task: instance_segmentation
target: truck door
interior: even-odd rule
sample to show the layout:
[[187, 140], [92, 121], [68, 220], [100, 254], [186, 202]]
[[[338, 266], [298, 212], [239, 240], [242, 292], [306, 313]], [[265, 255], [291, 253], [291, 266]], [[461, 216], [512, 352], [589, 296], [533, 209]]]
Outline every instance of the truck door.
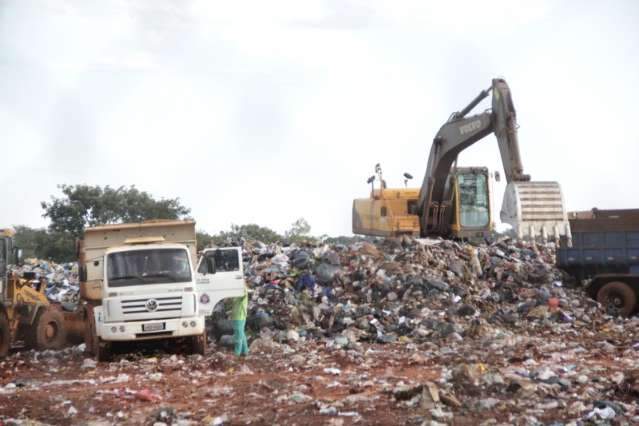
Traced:
[[244, 285], [243, 266], [241, 252], [241, 248], [235, 247], [231, 248], [225, 248], [209, 249], [205, 251], [199, 261], [196, 274], [200, 313], [206, 316], [211, 315], [216, 304], [221, 300], [225, 298], [242, 296], [244, 293]]

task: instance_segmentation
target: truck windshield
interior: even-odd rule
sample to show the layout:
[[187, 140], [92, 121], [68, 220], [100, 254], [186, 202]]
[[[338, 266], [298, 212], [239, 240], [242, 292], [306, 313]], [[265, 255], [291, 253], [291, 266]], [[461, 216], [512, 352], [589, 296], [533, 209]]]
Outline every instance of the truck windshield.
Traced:
[[488, 225], [489, 219], [488, 192], [486, 175], [470, 173], [458, 175], [458, 179], [460, 196], [460, 218], [461, 226], [466, 227], [483, 227]]
[[191, 280], [191, 272], [189, 264], [187, 251], [182, 249], [149, 249], [112, 253], [108, 255], [107, 266], [107, 272], [108, 286], [113, 287], [152, 284], [187, 282]]

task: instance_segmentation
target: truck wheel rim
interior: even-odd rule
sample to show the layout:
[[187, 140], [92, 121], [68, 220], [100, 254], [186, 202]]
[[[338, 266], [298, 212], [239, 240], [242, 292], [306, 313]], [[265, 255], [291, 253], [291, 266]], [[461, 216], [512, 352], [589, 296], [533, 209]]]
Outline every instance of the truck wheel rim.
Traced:
[[613, 315], [619, 315], [623, 307], [623, 301], [621, 297], [616, 294], [612, 294], [608, 296], [607, 305], [607, 310], [608, 314]]

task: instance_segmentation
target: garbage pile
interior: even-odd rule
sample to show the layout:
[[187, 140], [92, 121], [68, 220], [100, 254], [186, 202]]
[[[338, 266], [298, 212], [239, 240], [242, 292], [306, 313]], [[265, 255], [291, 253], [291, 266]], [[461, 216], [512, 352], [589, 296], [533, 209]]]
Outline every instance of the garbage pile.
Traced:
[[525, 332], [533, 329], [572, 326], [577, 327], [603, 315], [597, 303], [587, 297], [583, 290], [566, 288], [563, 273], [555, 267], [554, 246], [504, 239], [489, 245], [480, 246], [445, 240], [423, 240], [406, 238], [399, 240], [388, 239], [377, 244], [361, 242], [350, 245], [326, 245], [318, 247], [285, 247], [254, 243], [244, 246], [248, 264], [244, 269], [252, 292], [248, 324], [254, 331], [273, 331], [281, 341], [291, 336], [311, 338], [334, 337], [338, 344], [353, 345], [359, 342], [391, 343], [397, 341], [420, 343], [437, 339], [461, 340], [481, 334], [507, 330]]
[[58, 351], [21, 351], [0, 361], [0, 422], [43, 420], [49, 423], [206, 424], [327, 424], [334, 425], [375, 424], [439, 425], [454, 424], [502, 425], [552, 425], [639, 424], [639, 318], [612, 318], [581, 289], [571, 287], [567, 278], [554, 265], [554, 247], [506, 239], [478, 246], [443, 240], [403, 239], [314, 246], [280, 246], [251, 242], [244, 245], [246, 279], [251, 291], [248, 322], [250, 354], [242, 359], [222, 347], [234, 343], [221, 308], [213, 322], [222, 339], [210, 343], [207, 355], [187, 355], [180, 345], [145, 342], [137, 351], [125, 346], [110, 364], [87, 358], [81, 346]]
[[12, 271], [22, 277], [29, 273], [35, 274], [33, 279], [37, 282], [44, 280], [47, 286], [45, 290], [45, 294], [50, 301], [63, 303], [76, 304], [79, 302], [79, 283], [78, 266], [76, 262], [58, 264], [53, 262], [33, 258], [25, 259], [23, 266], [13, 266]]

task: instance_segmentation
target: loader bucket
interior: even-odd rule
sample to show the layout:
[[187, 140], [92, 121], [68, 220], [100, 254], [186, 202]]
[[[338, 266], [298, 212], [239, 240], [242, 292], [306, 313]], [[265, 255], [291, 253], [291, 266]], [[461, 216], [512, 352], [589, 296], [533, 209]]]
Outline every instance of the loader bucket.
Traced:
[[500, 217], [502, 222], [510, 224], [519, 238], [547, 241], [550, 238], [558, 241], [561, 236], [565, 236], [570, 242], [571, 234], [560, 185], [556, 182], [511, 182], [507, 185], [504, 195]]

